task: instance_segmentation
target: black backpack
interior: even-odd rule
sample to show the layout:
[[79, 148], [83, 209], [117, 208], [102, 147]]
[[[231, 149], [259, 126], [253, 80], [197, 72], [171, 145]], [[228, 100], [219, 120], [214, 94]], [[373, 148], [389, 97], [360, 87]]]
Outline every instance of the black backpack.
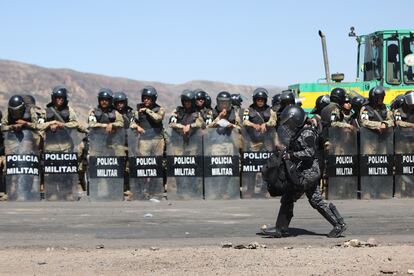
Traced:
[[273, 154], [267, 161], [265, 165], [263, 166], [262, 171], [262, 175], [263, 179], [267, 186], [267, 190], [272, 197], [281, 196], [286, 192], [287, 188], [287, 175], [285, 163], [282, 157], [282, 152], [278, 151]]

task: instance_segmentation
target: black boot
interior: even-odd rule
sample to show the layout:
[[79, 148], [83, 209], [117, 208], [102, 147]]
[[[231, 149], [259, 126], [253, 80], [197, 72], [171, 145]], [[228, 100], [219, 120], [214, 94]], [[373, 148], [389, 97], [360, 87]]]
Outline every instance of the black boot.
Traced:
[[337, 223], [332, 230], [328, 233], [327, 237], [330, 238], [339, 238], [343, 232], [347, 229], [347, 226], [342, 216], [341, 216], [336, 208], [336, 206], [331, 203], [329, 204], [329, 208], [335, 217], [337, 222]]
[[281, 204], [276, 222], [275, 227], [269, 228], [265, 230], [262, 231], [264, 235], [266, 235], [271, 236], [275, 238], [288, 237], [289, 235], [288, 228], [290, 223], [293, 216], [293, 209], [294, 205], [293, 201], [289, 200], [285, 198], [282, 198], [281, 203]]

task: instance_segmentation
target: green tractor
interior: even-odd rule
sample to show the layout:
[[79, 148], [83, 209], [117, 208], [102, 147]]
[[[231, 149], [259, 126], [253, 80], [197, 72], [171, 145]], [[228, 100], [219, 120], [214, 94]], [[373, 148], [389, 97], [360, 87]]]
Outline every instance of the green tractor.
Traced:
[[325, 70], [325, 77], [322, 82], [310, 83], [302, 83], [290, 85], [289, 88], [302, 99], [302, 106], [306, 111], [310, 111], [313, 107], [318, 96], [329, 93], [335, 87], [342, 87], [351, 95], [357, 93], [367, 98], [370, 89], [378, 85], [384, 86], [386, 90], [385, 104], [389, 105], [396, 96], [404, 93], [409, 90], [414, 90], [414, 29], [410, 30], [387, 30], [379, 31], [366, 35], [356, 35], [352, 26], [349, 37], [355, 37], [358, 44], [357, 67], [356, 82], [343, 82], [344, 75], [339, 73], [330, 75], [325, 36], [320, 30], [319, 32], [322, 42]]

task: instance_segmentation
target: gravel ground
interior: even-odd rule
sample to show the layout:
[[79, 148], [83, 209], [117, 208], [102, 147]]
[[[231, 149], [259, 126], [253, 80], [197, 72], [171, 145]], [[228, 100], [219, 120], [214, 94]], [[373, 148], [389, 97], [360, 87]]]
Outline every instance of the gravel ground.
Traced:
[[368, 248], [319, 247], [315, 248], [270, 248], [248, 249], [223, 248], [219, 244], [217, 247], [181, 248], [125, 249], [98, 248], [90, 249], [60, 248], [32, 249], [28, 248], [6, 249], [0, 251], [1, 275], [89, 275], [93, 274], [106, 275], [152, 275], [156, 274], [169, 275], [265, 275], [354, 275], [358, 273], [362, 275], [383, 275], [388, 274], [409, 275], [409, 271], [414, 269], [414, 246], [407, 245], [389, 246], [383, 246]]

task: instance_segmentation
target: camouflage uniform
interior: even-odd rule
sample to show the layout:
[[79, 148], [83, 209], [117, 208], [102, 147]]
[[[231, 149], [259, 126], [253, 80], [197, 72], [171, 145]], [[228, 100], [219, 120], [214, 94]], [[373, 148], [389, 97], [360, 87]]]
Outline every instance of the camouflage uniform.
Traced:
[[[272, 129], [273, 130], [276, 125], [277, 120], [277, 116], [275, 111], [273, 111], [271, 107], [267, 105], [260, 109], [255, 105], [255, 104], [251, 104], [249, 108], [245, 109], [243, 116], [243, 126], [245, 129], [246, 133], [244, 133], [245, 137], [244, 142], [244, 151], [263, 152], [270, 152], [274, 151], [275, 147], [275, 137], [269, 135], [269, 130]], [[257, 180], [256, 178], [257, 174], [249, 174], [244, 176], [245, 178], [243, 186], [247, 184], [246, 196], [251, 196], [254, 192]], [[252, 126], [266, 124], [266, 133], [262, 133], [257, 130]], [[261, 188], [265, 188], [263, 184]]]
[[[6, 165], [4, 156], [16, 152], [16, 148], [20, 148], [23, 152], [28, 149], [31, 152], [36, 152], [38, 155], [39, 145], [41, 140], [38, 129], [38, 118], [36, 113], [34, 109], [26, 106], [24, 114], [19, 118], [12, 118], [8, 110], [6, 113], [1, 122], [1, 133], [5, 132], [14, 131], [12, 126], [16, 125], [16, 121], [19, 119], [26, 121], [26, 124], [20, 127], [23, 130], [31, 130], [33, 133], [34, 141], [35, 145], [34, 146], [32, 140], [26, 140], [19, 142], [14, 143], [9, 143], [9, 148], [4, 148], [4, 154], [1, 159], [2, 166], [4, 169]], [[24, 194], [28, 193], [32, 196], [38, 195], [39, 183], [39, 179], [32, 181], [26, 179], [24, 175], [23, 177], [17, 176], [11, 176], [11, 179], [7, 180], [9, 181], [8, 193], [9, 199], [16, 200], [14, 197], [17, 197], [17, 200], [25, 200], [27, 199]], [[34, 194], [30, 192], [30, 190], [35, 192]], [[21, 150], [17, 150], [19, 152]], [[30, 184], [29, 186], [26, 184]]]
[[[361, 108], [360, 115], [360, 120], [361, 126], [370, 129], [379, 131], [383, 122], [387, 128], [392, 128], [394, 125], [393, 115], [391, 111], [389, 111], [385, 105], [383, 105], [376, 109], [370, 105], [366, 105]], [[369, 143], [367, 146], [370, 148], [365, 149], [365, 153], [369, 154], [373, 153], [380, 154], [386, 149], [373, 143]]]
[[[196, 134], [202, 126], [204, 122], [202, 118], [199, 113], [195, 111], [187, 112], [184, 108], [180, 106], [175, 109], [172, 113], [170, 120], [169, 127], [182, 136], [183, 140], [178, 142], [177, 146], [179, 146], [174, 149], [177, 150], [179, 155], [193, 155], [197, 152], [197, 148], [192, 147], [189, 143], [192, 135]], [[182, 130], [186, 125], [190, 125], [190, 134], [184, 136]]]
[[[50, 127], [56, 123], [56, 121], [64, 123], [64, 128], [75, 131], [79, 126], [79, 125], [76, 113], [70, 106], [66, 106], [61, 109], [60, 110], [54, 107], [52, 103], [49, 103], [46, 108], [45, 113], [45, 122], [38, 125], [39, 129], [43, 131], [50, 131]], [[66, 144], [52, 145], [48, 148], [43, 149], [49, 151], [62, 151], [66, 152], [74, 149], [70, 149], [72, 142], [70, 141]]]
[[[402, 106], [394, 111], [394, 117], [396, 126], [402, 128], [414, 128], [414, 113], [412, 110], [408, 110], [404, 104]], [[399, 148], [395, 147], [395, 153], [407, 153], [413, 152], [412, 145], [412, 143], [399, 143]], [[402, 137], [397, 137], [397, 134], [395, 137], [395, 144], [397, 144], [397, 139], [402, 139]], [[412, 133], [414, 133], [414, 130], [411, 130]]]
[[164, 108], [159, 106], [160, 105], [155, 104], [150, 108], [145, 108], [143, 104], [137, 104], [137, 111], [134, 112], [130, 127], [132, 129], [137, 129], [139, 125], [139, 127], [143, 128], [145, 132], [141, 135], [138, 147], [138, 151], [140, 155], [144, 156], [149, 155], [154, 155], [159, 156], [163, 154], [164, 146], [165, 145], [163, 133], [163, 126], [162, 121], [165, 115], [165, 111]]
[[[60, 108], [56, 107], [52, 101], [46, 106], [45, 113], [46, 114], [44, 123], [39, 124], [39, 129], [44, 130], [44, 152], [59, 152], [74, 153], [78, 150], [75, 139], [79, 125], [76, 113], [73, 108], [65, 104]], [[45, 172], [44, 180], [45, 194], [45, 198], [48, 200], [75, 200], [76, 184], [76, 175], [71, 174], [67, 175], [63, 174], [48, 174]], [[63, 129], [58, 128], [54, 130], [50, 127], [55, 126], [57, 122], [63, 123]]]
[[[174, 156], [194, 156], [201, 155], [201, 143], [199, 143], [202, 134], [200, 129], [203, 126], [204, 122], [199, 113], [195, 109], [187, 110], [183, 107], [179, 105], [171, 114], [169, 126], [173, 131], [173, 139], [171, 142], [171, 148], [167, 150]], [[186, 194], [190, 196], [200, 195], [201, 183], [195, 183], [190, 177], [182, 177], [184, 178], [176, 177], [176, 191], [177, 195], [181, 196]], [[183, 133], [183, 128], [188, 125], [190, 125], [190, 131], [186, 134]]]
[[[152, 108], [145, 108], [144, 104], [137, 104], [137, 111], [134, 112], [130, 127], [131, 129], [136, 130], [140, 127], [140, 128], [144, 129], [144, 133], [140, 134], [137, 142], [136, 149], [134, 149], [136, 155], [141, 156], [163, 156], [165, 147], [165, 142], [163, 132], [163, 121], [165, 114], [165, 110], [157, 104], [153, 104]], [[142, 178], [136, 180], [139, 185], [138, 195], [135, 195], [134, 198], [141, 196], [145, 198], [150, 197], [161, 197], [164, 191], [162, 178]]]
[[326, 201], [323, 200], [319, 186], [320, 172], [318, 161], [315, 157], [316, 152], [317, 134], [310, 126], [305, 126], [297, 135], [293, 137], [288, 148], [290, 159], [295, 165], [299, 183], [293, 183], [289, 178], [288, 192], [283, 195], [281, 199], [281, 204], [276, 223], [276, 228], [281, 230], [283, 235], [287, 234], [288, 227], [293, 216], [294, 202], [300, 198], [305, 193], [311, 206], [316, 210], [335, 227], [339, 223], [344, 226], [343, 220], [332, 203], [328, 205]]

